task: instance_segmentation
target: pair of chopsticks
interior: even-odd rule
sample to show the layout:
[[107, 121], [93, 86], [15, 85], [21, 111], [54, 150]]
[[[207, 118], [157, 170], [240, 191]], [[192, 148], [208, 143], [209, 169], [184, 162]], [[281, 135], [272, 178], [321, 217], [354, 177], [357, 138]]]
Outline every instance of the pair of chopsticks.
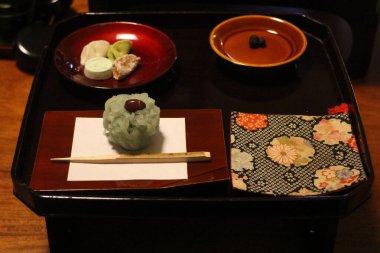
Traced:
[[136, 154], [125, 154], [105, 156], [92, 156], [74, 157], [52, 158], [51, 157], [51, 161], [60, 162], [87, 163], [111, 164], [130, 163], [167, 163], [186, 162], [207, 161], [211, 159], [211, 155], [210, 152], [202, 151], [198, 151], [196, 152], [170, 153], [158, 153]]

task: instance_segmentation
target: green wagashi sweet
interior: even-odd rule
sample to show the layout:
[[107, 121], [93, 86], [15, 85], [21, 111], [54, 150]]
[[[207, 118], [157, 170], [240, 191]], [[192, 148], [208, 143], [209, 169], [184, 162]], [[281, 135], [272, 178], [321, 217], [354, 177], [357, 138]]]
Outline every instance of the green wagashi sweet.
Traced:
[[116, 58], [121, 57], [129, 53], [132, 47], [132, 41], [128, 40], [121, 40], [116, 42], [110, 46], [107, 53], [107, 57], [111, 60], [114, 61]]
[[159, 130], [160, 112], [160, 108], [155, 105], [155, 100], [149, 97], [147, 93], [135, 94], [122, 94], [116, 95], [108, 99], [105, 104], [105, 109], [103, 113], [103, 125], [105, 130], [105, 134], [111, 143], [130, 151], [139, 150], [149, 145], [156, 134]]

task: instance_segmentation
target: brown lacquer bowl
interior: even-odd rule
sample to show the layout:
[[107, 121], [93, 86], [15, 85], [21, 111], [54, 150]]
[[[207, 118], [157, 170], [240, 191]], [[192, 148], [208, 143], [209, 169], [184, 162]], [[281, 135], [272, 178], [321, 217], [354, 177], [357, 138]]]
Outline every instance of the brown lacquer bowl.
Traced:
[[[222, 58], [235, 64], [246, 66], [263, 68], [280, 66], [291, 62], [300, 57], [304, 52], [307, 46], [307, 42], [306, 37], [302, 31], [294, 25], [284, 20], [275, 17], [259, 15], [245, 15], [232, 18], [224, 21], [216, 26], [212, 31], [209, 38], [212, 49]], [[256, 45], [252, 45], [252, 40], [256, 38], [260, 39], [261, 44]]]

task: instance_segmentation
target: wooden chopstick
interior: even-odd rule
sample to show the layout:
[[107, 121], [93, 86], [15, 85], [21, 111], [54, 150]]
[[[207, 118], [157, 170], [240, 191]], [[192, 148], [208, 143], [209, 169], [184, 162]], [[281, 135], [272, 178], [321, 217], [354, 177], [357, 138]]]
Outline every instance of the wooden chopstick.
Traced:
[[98, 156], [69, 157], [57, 158], [51, 158], [52, 161], [59, 162], [89, 163], [107, 164], [134, 163], [167, 163], [186, 162], [207, 161], [211, 159], [211, 155], [210, 152], [202, 151], [195, 152], [171, 153], [157, 153], [135, 154], [122, 154], [118, 155]]

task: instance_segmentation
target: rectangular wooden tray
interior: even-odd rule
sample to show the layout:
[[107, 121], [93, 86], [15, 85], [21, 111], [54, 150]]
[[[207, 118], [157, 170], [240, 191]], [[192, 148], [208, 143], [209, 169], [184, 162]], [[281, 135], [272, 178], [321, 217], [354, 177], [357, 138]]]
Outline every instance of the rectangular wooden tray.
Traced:
[[[342, 215], [352, 211], [369, 197], [373, 178], [373, 173], [359, 112], [349, 78], [332, 33], [327, 26], [304, 15], [269, 12], [263, 14], [279, 17], [294, 23], [305, 32], [308, 42], [307, 50], [297, 62], [289, 68], [261, 73], [253, 71], [243, 72], [238, 68], [227, 64], [214, 53], [209, 44], [209, 35], [213, 27], [222, 21], [235, 16], [245, 14], [262, 14], [254, 10], [246, 9], [242, 11], [193, 11], [101, 13], [80, 14], [57, 25], [35, 78], [30, 95], [22, 126], [12, 169], [12, 178], [16, 196], [38, 214], [44, 215], [60, 214], [64, 215], [85, 213], [90, 214], [111, 215], [148, 214], [151, 206], [157, 207], [164, 216], [179, 207], [181, 214], [223, 214], [228, 215], [232, 212], [238, 212], [243, 215], [262, 214], [277, 214], [280, 208], [283, 215], [321, 216]], [[84, 88], [63, 78], [54, 66], [54, 51], [59, 42], [70, 33], [82, 27], [97, 23], [112, 21], [127, 21], [143, 23], [154, 27], [166, 33], [173, 41], [177, 47], [178, 59], [170, 71], [150, 84], [127, 92], [148, 92], [162, 109], [221, 109], [223, 122], [224, 132], [229, 133], [230, 111], [239, 111], [259, 113], [321, 115], [328, 113], [326, 109], [344, 102], [350, 104], [352, 123], [359, 143], [361, 155], [369, 180], [348, 191], [324, 196], [300, 197], [269, 197], [232, 191], [228, 183], [213, 185], [206, 184], [198, 188], [177, 187], [154, 192], [123, 190], [99, 191], [34, 191], [30, 185], [44, 114], [48, 111], [102, 110], [107, 99], [120, 91]], [[227, 133], [225, 137], [226, 150], [229, 150], [229, 137]]]

